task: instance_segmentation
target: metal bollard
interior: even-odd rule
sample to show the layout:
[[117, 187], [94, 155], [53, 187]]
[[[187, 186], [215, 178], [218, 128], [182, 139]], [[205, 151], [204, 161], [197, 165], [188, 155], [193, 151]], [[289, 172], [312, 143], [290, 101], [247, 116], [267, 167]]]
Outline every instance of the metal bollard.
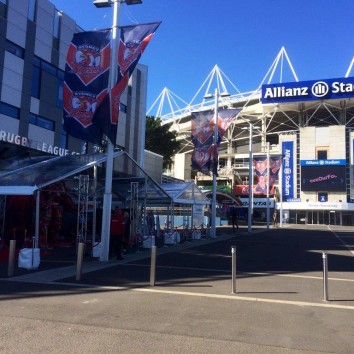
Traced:
[[9, 251], [8, 269], [8, 276], [10, 277], [14, 275], [14, 266], [15, 256], [16, 244], [16, 240], [10, 240]]
[[82, 267], [84, 250], [84, 246], [85, 244], [81, 242], [80, 241], [78, 245], [77, 260], [77, 267], [76, 276], [76, 280], [79, 281], [81, 280], [82, 271]]
[[155, 286], [156, 272], [156, 247], [154, 244], [151, 248], [151, 258], [150, 275], [150, 286]]
[[325, 252], [322, 253], [323, 263], [323, 301], [328, 301], [328, 262], [327, 253]]
[[235, 294], [236, 292], [236, 246], [232, 246], [231, 248], [232, 260], [232, 294]]

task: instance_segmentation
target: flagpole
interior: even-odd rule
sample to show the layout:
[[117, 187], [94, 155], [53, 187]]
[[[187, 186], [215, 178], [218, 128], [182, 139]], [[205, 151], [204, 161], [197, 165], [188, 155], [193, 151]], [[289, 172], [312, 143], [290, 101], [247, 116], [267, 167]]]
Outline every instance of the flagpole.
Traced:
[[[215, 166], [213, 166], [213, 175], [212, 196], [212, 205], [211, 226], [211, 232], [210, 237], [212, 238], [216, 238], [216, 196], [217, 182], [217, 178], [215, 170]], [[218, 133], [218, 106], [219, 92], [217, 87], [215, 90], [214, 96], [215, 100], [214, 119], [214, 135], [213, 137], [214, 149], [217, 149]], [[218, 163], [218, 161], [217, 161], [213, 163]]]
[[[107, 158], [106, 165], [105, 186], [105, 190], [103, 202], [102, 228], [101, 235], [101, 248], [100, 261], [108, 261], [109, 259], [110, 228], [111, 219], [112, 197], [112, 188], [113, 166], [114, 159], [113, 158], [113, 145], [109, 138], [107, 141]], [[111, 43], [110, 73], [109, 90], [111, 90], [115, 85], [117, 78], [117, 68], [118, 36], [119, 16], [120, 4], [120, 0], [113, 0], [114, 4], [113, 11], [112, 38]]]

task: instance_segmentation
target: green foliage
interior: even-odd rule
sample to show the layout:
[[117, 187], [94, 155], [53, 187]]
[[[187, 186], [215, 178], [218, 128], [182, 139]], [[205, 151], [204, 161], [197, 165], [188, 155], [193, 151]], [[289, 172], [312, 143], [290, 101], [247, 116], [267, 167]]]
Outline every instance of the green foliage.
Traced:
[[170, 167], [172, 163], [172, 159], [175, 154], [179, 151], [181, 146], [181, 142], [177, 141], [178, 132], [172, 131], [168, 131], [171, 125], [167, 124], [165, 125], [161, 125], [161, 119], [153, 116], [146, 116], [146, 124], [145, 145], [145, 149], [161, 155], [163, 156], [163, 166], [165, 169]]

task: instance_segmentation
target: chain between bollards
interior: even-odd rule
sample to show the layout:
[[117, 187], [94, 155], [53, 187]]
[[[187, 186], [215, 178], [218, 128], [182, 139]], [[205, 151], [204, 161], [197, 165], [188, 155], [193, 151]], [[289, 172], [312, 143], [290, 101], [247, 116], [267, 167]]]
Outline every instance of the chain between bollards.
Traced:
[[322, 253], [323, 263], [323, 301], [328, 301], [328, 260], [327, 253], [325, 252]]
[[236, 292], [236, 246], [232, 246], [231, 248], [232, 262], [232, 294], [235, 294]]

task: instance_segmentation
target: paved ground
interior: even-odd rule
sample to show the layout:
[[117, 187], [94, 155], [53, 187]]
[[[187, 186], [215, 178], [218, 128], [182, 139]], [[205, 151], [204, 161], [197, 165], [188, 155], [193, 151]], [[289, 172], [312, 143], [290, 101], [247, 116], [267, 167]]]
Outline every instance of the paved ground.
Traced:
[[[354, 228], [326, 226], [297, 226], [287, 225], [281, 229], [256, 228], [250, 235], [244, 227], [234, 236], [229, 228], [218, 228], [218, 239], [197, 241], [158, 249], [155, 287], [150, 286], [150, 254], [148, 250], [126, 256], [124, 262], [112, 261], [104, 263], [85, 259], [81, 281], [75, 281], [76, 268], [74, 259], [61, 260], [64, 267], [60, 266], [60, 259], [44, 261], [38, 271], [25, 271], [16, 269], [16, 276], [9, 278], [4, 274], [0, 280], [1, 319], [0, 332], [0, 352], [56, 352], [74, 353], [81, 352], [144, 353], [300, 353], [354, 353]], [[231, 293], [231, 246], [236, 246], [237, 269], [236, 294]], [[329, 281], [327, 303], [323, 297], [323, 252], [328, 253]]]

